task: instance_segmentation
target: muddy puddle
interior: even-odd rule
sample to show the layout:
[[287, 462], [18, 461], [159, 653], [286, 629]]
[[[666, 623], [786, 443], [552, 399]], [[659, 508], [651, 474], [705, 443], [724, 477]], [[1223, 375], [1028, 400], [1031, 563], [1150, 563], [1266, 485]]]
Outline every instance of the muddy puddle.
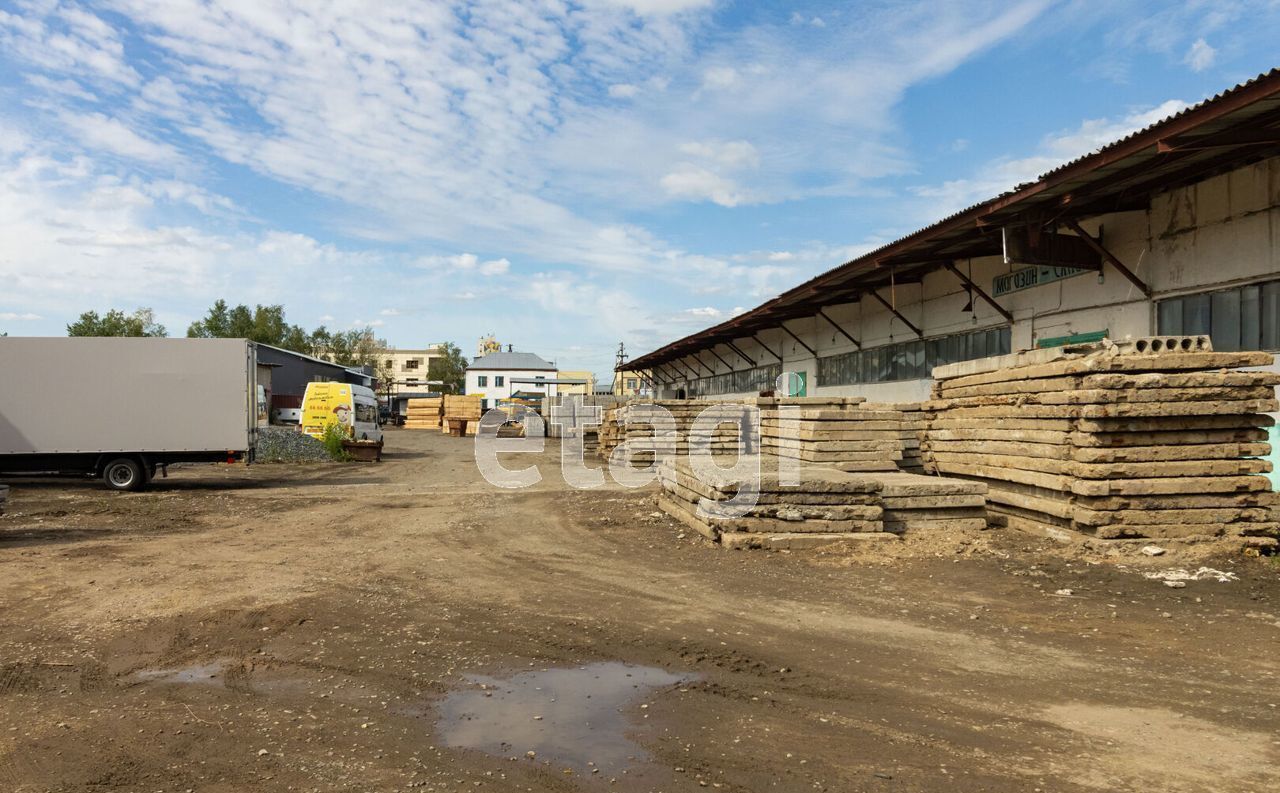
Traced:
[[134, 675], [134, 679], [145, 682], [196, 685], [225, 686], [225, 677], [226, 665], [225, 661], [215, 661], [207, 664], [202, 664], [173, 669], [146, 670], [138, 672]]
[[[132, 681], [154, 685], [173, 685], [221, 688], [243, 694], [249, 694], [290, 697], [304, 697], [309, 695], [313, 684], [282, 669], [248, 666], [241, 662], [223, 659], [174, 668], [144, 670], [134, 673], [131, 677]], [[343, 693], [353, 697], [358, 696], [354, 692], [360, 687], [347, 684]]]
[[653, 761], [631, 735], [643, 725], [639, 715], [647, 695], [690, 679], [661, 669], [610, 662], [566, 669], [550, 669], [521, 673], [507, 679], [474, 676], [467, 678], [475, 687], [450, 693], [439, 705], [438, 733], [444, 745], [478, 750], [500, 757], [551, 764], [557, 768], [571, 768], [579, 774], [604, 778], [641, 771]]

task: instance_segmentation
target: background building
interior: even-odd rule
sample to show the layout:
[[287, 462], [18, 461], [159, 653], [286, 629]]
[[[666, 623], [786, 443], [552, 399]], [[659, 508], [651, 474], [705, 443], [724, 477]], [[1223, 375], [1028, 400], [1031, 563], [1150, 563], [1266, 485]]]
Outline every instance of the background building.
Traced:
[[383, 383], [379, 389], [379, 394], [385, 394], [389, 391], [393, 395], [424, 392], [437, 389], [429, 388], [427, 384], [431, 359], [445, 357], [439, 343], [420, 349], [408, 349], [388, 348], [384, 366], [390, 370], [392, 377], [390, 389]]
[[[555, 397], [558, 392], [555, 382], [541, 383], [537, 381], [554, 381], [557, 377], [556, 366], [534, 353], [508, 351], [502, 352], [493, 352], [477, 358], [468, 366], [465, 381], [465, 394], [482, 396], [482, 409], [494, 408], [499, 400], [507, 399], [517, 392], [539, 394], [544, 397]], [[513, 380], [534, 381], [513, 383]]]
[[612, 393], [616, 396], [625, 397], [637, 397], [649, 395], [649, 373], [644, 371], [620, 371], [615, 373]]
[[[584, 370], [560, 370], [556, 377], [560, 382], [557, 389], [557, 395], [574, 394], [586, 396], [594, 394], [596, 380], [593, 372]], [[565, 382], [572, 380], [581, 380], [586, 382], [580, 384]]]

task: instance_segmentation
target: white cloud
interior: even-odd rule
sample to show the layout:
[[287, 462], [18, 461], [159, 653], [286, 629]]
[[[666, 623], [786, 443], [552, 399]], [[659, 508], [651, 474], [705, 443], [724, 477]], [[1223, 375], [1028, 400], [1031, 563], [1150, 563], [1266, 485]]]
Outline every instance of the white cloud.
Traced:
[[179, 153], [170, 145], [141, 136], [118, 119], [99, 113], [78, 113], [65, 112], [59, 115], [69, 131], [88, 147], [148, 163], [171, 164], [181, 159]]
[[777, 251], [768, 253], [768, 261], [789, 261], [795, 258], [794, 254], [788, 251]]
[[684, 143], [678, 148], [682, 153], [713, 161], [729, 169], [754, 168], [759, 166], [760, 158], [757, 149], [749, 142], [743, 140], [729, 141], [710, 140]]
[[744, 200], [744, 196], [732, 180], [723, 177], [707, 169], [686, 165], [660, 178], [660, 185], [670, 196], [692, 200], [709, 200], [721, 206], [730, 207], [736, 206]]
[[940, 184], [918, 186], [912, 190], [917, 195], [930, 200], [927, 217], [934, 220], [1037, 179], [1045, 173], [1065, 163], [1091, 153], [1111, 143], [1188, 107], [1187, 103], [1180, 100], [1168, 100], [1155, 107], [1137, 111], [1116, 119], [1092, 119], [1084, 121], [1077, 129], [1064, 131], [1045, 137], [1035, 153], [1019, 158], [1003, 158], [985, 163], [977, 170], [980, 175], [948, 181]]
[[37, 321], [44, 318], [40, 315], [29, 312], [24, 312], [20, 313], [14, 312], [0, 312], [0, 321]]
[[378, 313], [382, 316], [397, 316], [401, 313], [398, 309], [394, 308], [384, 308]]
[[456, 273], [460, 274], [475, 273], [485, 276], [493, 276], [505, 274], [510, 270], [510, 261], [505, 258], [482, 261], [477, 255], [470, 253], [461, 254], [424, 256], [415, 261], [418, 266], [426, 269]]
[[1212, 66], [1216, 57], [1216, 50], [1206, 42], [1204, 38], [1198, 38], [1191, 46], [1187, 53], [1185, 61], [1194, 72], [1201, 72]]
[[322, 314], [318, 319], [322, 322], [331, 322], [335, 320], [334, 316], [330, 314]]
[[739, 77], [737, 70], [732, 67], [724, 66], [718, 66], [706, 70], [703, 75], [702, 88], [712, 90], [727, 89], [737, 84]]
[[630, 98], [636, 96], [639, 92], [639, 87], [633, 84], [625, 83], [617, 83], [609, 86], [608, 91], [609, 96], [616, 98]]
[[604, 4], [625, 7], [643, 16], [654, 15], [667, 15], [705, 8], [713, 4], [714, 0], [596, 0]]
[[482, 275], [489, 276], [493, 276], [506, 274], [510, 268], [510, 262], [505, 257], [501, 259], [486, 261], [479, 266], [479, 271]]

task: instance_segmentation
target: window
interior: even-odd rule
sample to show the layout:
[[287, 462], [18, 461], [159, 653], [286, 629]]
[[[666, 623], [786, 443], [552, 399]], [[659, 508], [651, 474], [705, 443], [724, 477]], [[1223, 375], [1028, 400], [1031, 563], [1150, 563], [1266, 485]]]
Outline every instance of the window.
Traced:
[[477, 385], [480, 387], [486, 387], [488, 378], [482, 375], [477, 377]]
[[355, 421], [362, 423], [376, 423], [377, 419], [377, 409], [376, 405], [357, 403], [355, 406]]
[[626, 389], [637, 389], [637, 379], [633, 378], [627, 378], [626, 381]]
[[403, 370], [407, 371], [410, 370], [415, 370], [419, 369], [421, 362], [421, 358], [410, 358], [405, 361], [403, 365]]
[[819, 358], [817, 370], [817, 386], [825, 386], [898, 381], [929, 378], [934, 367], [954, 362], [1010, 353], [1012, 332], [1008, 326], [994, 328], [921, 340], [909, 341]]
[[693, 397], [732, 393], [758, 393], [759, 391], [773, 389], [776, 385], [777, 378], [781, 375], [781, 364], [772, 364], [751, 369], [703, 377], [688, 381], [687, 396]]
[[500, 387], [504, 386], [504, 380], [505, 380], [504, 376], [494, 376], [494, 383], [495, 387]]
[[1226, 351], [1257, 350], [1280, 350], [1280, 280], [1168, 299], [1157, 303], [1157, 333], [1172, 335], [1210, 335], [1215, 350]]

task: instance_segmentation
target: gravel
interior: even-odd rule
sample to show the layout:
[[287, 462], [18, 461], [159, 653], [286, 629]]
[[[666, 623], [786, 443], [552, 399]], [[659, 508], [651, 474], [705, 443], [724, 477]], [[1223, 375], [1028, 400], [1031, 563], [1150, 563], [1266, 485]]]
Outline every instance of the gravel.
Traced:
[[331, 458], [323, 444], [318, 440], [302, 433], [296, 427], [282, 426], [259, 427], [256, 451], [256, 461], [261, 463], [282, 462], [330, 462]]

